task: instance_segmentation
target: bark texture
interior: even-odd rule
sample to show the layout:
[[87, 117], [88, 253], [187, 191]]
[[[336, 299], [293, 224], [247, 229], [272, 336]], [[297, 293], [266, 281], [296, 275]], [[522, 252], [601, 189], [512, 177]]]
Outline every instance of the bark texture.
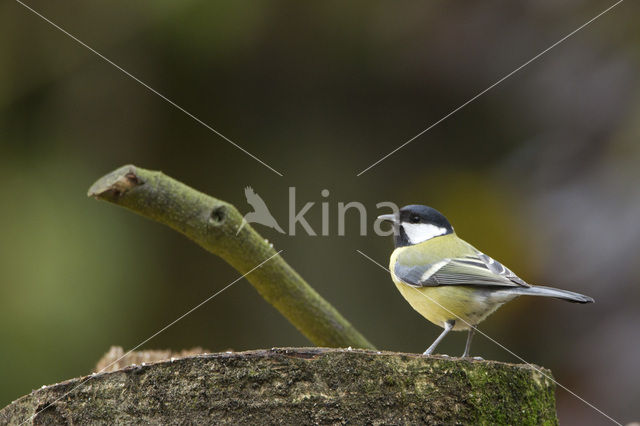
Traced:
[[[286, 348], [235, 353], [222, 353], [193, 356], [141, 366], [130, 366], [118, 371], [84, 377], [41, 388], [19, 399], [0, 411], [0, 423], [19, 424], [26, 421], [30, 424], [128, 424], [135, 423], [172, 424], [512, 424], [557, 424], [553, 382], [531, 366], [376, 351], [311, 348]], [[550, 371], [539, 369], [550, 377]]]

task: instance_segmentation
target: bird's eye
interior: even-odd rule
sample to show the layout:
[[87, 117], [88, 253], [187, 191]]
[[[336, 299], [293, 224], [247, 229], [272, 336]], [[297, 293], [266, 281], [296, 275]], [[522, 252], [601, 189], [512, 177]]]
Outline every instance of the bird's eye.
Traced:
[[412, 223], [419, 223], [420, 221], [420, 217], [417, 215], [412, 215], [410, 219]]

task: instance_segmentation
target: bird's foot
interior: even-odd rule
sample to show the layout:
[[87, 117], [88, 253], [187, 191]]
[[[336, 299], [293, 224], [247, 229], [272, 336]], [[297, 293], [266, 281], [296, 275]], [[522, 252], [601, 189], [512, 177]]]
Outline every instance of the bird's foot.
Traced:
[[471, 359], [476, 360], [477, 360], [481, 361], [485, 359], [479, 356], [476, 356]]

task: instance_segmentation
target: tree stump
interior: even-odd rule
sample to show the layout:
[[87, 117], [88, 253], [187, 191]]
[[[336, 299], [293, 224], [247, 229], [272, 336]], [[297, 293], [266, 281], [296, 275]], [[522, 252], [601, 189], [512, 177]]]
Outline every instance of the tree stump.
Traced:
[[142, 365], [129, 366], [117, 371], [78, 378], [36, 390], [12, 403], [0, 411], [0, 424], [118, 424], [143, 423], [166, 424], [384, 424], [557, 424], [553, 384], [550, 371], [539, 368], [544, 375], [531, 366], [435, 356], [362, 350], [311, 348], [282, 348], [234, 353], [204, 354]]

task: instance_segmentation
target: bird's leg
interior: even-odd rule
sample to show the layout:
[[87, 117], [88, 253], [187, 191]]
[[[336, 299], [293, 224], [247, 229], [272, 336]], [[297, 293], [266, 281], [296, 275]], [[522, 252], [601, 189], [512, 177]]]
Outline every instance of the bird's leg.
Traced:
[[462, 356], [464, 358], [469, 356], [470, 354], [470, 349], [471, 343], [475, 330], [475, 326], [470, 326], [469, 330], [466, 343], [464, 352]]
[[455, 324], [455, 320], [449, 320], [444, 323], [444, 330], [432, 344], [423, 354], [424, 355], [431, 355], [437, 346], [442, 340], [453, 328]]

